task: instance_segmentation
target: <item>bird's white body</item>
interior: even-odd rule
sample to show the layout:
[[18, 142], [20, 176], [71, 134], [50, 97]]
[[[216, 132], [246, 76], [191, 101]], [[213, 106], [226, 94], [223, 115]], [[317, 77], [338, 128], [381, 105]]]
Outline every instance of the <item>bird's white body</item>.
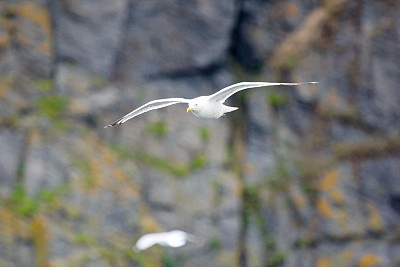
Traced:
[[189, 103], [189, 108], [191, 108], [191, 112], [196, 116], [200, 118], [215, 119], [221, 118], [220, 117], [224, 114], [235, 110], [239, 108], [234, 107], [230, 107], [223, 104], [219, 101], [211, 101], [209, 100], [209, 96], [201, 96], [191, 100]]
[[121, 124], [132, 118], [148, 111], [165, 107], [179, 103], [187, 103], [188, 107], [187, 112], [191, 112], [198, 117], [203, 118], [217, 119], [229, 112], [239, 109], [236, 107], [230, 107], [223, 104], [226, 100], [228, 98], [235, 93], [245, 89], [278, 85], [291, 86], [300, 85], [315, 84], [319, 82], [291, 83], [280, 83], [258, 82], [242, 82], [226, 87], [211, 95], [197, 97], [193, 99], [175, 98], [160, 99], [151, 101], [127, 114], [118, 120], [106, 126], [105, 128], [114, 126], [118, 124]]
[[163, 246], [176, 248], [185, 245], [188, 241], [192, 242], [196, 242], [196, 238], [195, 236], [180, 230], [174, 230], [167, 232], [155, 233], [151, 233], [143, 235], [136, 243], [133, 250], [139, 251], [144, 250], [156, 244]]

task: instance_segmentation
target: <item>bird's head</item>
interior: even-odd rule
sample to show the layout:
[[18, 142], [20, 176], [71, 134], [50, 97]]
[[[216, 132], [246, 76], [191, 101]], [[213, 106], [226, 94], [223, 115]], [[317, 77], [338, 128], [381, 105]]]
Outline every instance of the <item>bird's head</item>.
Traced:
[[199, 108], [199, 104], [197, 103], [193, 103], [195, 104], [189, 104], [187, 110], [187, 112], [189, 112], [193, 110], [197, 110]]
[[195, 98], [191, 101], [190, 101], [188, 105], [187, 112], [200, 110], [203, 104], [202, 105], [203, 101], [203, 97], [198, 97], [196, 98]]

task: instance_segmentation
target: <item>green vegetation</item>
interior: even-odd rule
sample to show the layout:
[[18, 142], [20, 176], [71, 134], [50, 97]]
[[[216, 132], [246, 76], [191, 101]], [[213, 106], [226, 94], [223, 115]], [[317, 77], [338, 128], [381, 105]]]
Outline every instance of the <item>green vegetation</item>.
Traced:
[[295, 240], [292, 246], [296, 249], [303, 248], [314, 248], [317, 244], [317, 240], [314, 238], [298, 238], [300, 239]]
[[70, 188], [68, 185], [64, 184], [54, 188], [45, 188], [40, 191], [39, 194], [38, 198], [40, 202], [45, 203], [49, 206], [54, 207], [58, 207], [60, 204], [60, 196], [66, 195], [70, 192]]
[[36, 81], [35, 86], [37, 89], [38, 90], [45, 93], [51, 91], [53, 87], [53, 80], [51, 79], [41, 79]]
[[74, 161], [74, 165], [81, 171], [83, 175], [83, 179], [81, 180], [83, 184], [86, 189], [90, 189], [94, 188], [97, 183], [98, 179], [97, 175], [95, 172], [94, 168], [89, 161], [85, 158], [79, 158], [79, 161], [78, 159]]
[[193, 171], [203, 168], [206, 163], [206, 157], [204, 153], [200, 153], [200, 154], [195, 155], [193, 159], [191, 160], [189, 168], [192, 172]]
[[222, 248], [222, 245], [220, 240], [216, 237], [212, 237], [208, 242], [208, 247], [212, 250], [218, 250]]
[[161, 121], [157, 121], [149, 125], [146, 129], [146, 131], [150, 133], [155, 135], [156, 137], [161, 138], [166, 136], [167, 134], [167, 128], [165, 122]]
[[33, 217], [40, 209], [45, 210], [50, 207], [58, 207], [59, 197], [68, 193], [70, 188], [65, 185], [62, 185], [58, 187], [52, 188], [47, 188], [43, 189], [35, 196], [30, 196], [25, 190], [22, 184], [17, 184], [14, 189], [13, 193], [10, 200], [8, 201], [10, 210], [14, 211], [18, 216], [25, 217]]
[[300, 65], [301, 61], [299, 55], [296, 53], [290, 53], [292, 54], [287, 55], [286, 61], [283, 65], [282, 68], [286, 70], [287, 71], [292, 71], [296, 69]]
[[137, 161], [147, 165], [152, 166], [157, 169], [168, 173], [175, 176], [182, 177], [188, 175], [192, 171], [198, 170], [203, 167], [206, 163], [206, 158], [204, 154], [198, 154], [191, 160], [189, 164], [183, 164], [175, 162], [171, 162], [170, 160], [159, 157], [148, 153], [143, 151], [131, 151], [126, 148], [116, 144], [111, 145], [111, 149], [122, 159], [134, 159]]
[[103, 77], [99, 76], [96, 76], [92, 78], [92, 84], [96, 87], [100, 88], [105, 86], [107, 82], [106, 81]]
[[86, 245], [91, 246], [95, 244], [96, 242], [95, 238], [91, 235], [87, 233], [79, 232], [81, 233], [77, 233], [75, 237], [75, 242], [82, 245]]
[[169, 254], [165, 253], [163, 253], [162, 258], [162, 266], [165, 267], [176, 267], [177, 265], [173, 259]]
[[165, 171], [173, 175], [178, 176], [180, 177], [185, 176], [189, 173], [189, 169], [184, 165], [177, 163], [173, 163], [165, 159], [143, 152], [136, 152], [135, 155], [135, 159], [145, 164], [155, 167], [155, 168], [160, 170]]
[[286, 190], [286, 188], [289, 182], [290, 175], [283, 162], [279, 162], [277, 165], [271, 172], [267, 177], [267, 182], [272, 191], [282, 191]]
[[286, 256], [287, 255], [283, 252], [275, 252], [270, 254], [267, 260], [267, 267], [277, 267], [282, 266], [285, 260]]
[[38, 210], [39, 204], [37, 200], [27, 194], [24, 188], [21, 184], [17, 184], [15, 188], [11, 197], [10, 208], [18, 215], [22, 217], [30, 217]]
[[111, 266], [115, 266], [117, 265], [118, 257], [117, 252], [113, 249], [111, 249], [107, 247], [99, 247], [98, 249], [98, 253], [100, 254], [102, 258], [106, 259]]
[[37, 102], [37, 106], [40, 112], [44, 115], [53, 120], [60, 119], [62, 115], [66, 112], [68, 105], [69, 99], [65, 97], [53, 95], [49, 96], [47, 96], [40, 98]]
[[273, 92], [269, 92], [268, 97], [268, 103], [275, 109], [277, 109], [287, 104], [288, 102], [288, 97], [280, 93]]
[[206, 127], [201, 127], [199, 131], [199, 135], [202, 141], [205, 142], [209, 141], [210, 137], [210, 132], [208, 128]]

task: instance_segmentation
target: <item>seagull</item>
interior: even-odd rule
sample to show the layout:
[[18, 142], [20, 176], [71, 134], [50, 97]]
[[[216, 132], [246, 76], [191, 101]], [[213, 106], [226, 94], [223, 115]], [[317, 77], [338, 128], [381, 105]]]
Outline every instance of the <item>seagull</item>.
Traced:
[[152, 246], [156, 244], [163, 246], [171, 247], [175, 248], [180, 247], [184, 245], [189, 241], [197, 244], [197, 237], [193, 235], [180, 230], [173, 230], [168, 232], [154, 233], [145, 234], [138, 240], [133, 248], [135, 251], [139, 251], [147, 249]]
[[188, 104], [187, 112], [192, 112], [196, 117], [204, 118], [217, 119], [221, 117], [225, 117], [225, 113], [231, 112], [237, 110], [239, 107], [231, 107], [223, 104], [229, 97], [238, 92], [247, 89], [260, 87], [275, 86], [279, 85], [286, 86], [306, 85], [311, 84], [317, 84], [318, 82], [287, 83], [256, 82], [240, 82], [226, 87], [215, 93], [207, 96], [200, 96], [192, 99], [178, 98], [169, 98], [154, 100], [143, 105], [110, 124], [104, 127], [105, 128], [121, 124], [143, 113], [153, 110], [162, 108], [179, 103], [184, 103]]

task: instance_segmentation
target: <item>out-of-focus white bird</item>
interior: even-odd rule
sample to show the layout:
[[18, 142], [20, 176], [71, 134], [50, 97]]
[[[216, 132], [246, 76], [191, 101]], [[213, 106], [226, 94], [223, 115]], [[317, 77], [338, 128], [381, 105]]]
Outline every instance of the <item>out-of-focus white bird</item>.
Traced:
[[163, 246], [172, 247], [177, 248], [175, 247], [180, 247], [184, 245], [189, 241], [190, 242], [197, 243], [197, 237], [191, 234], [178, 230], [173, 230], [168, 232], [154, 233], [145, 234], [138, 240], [133, 248], [135, 251], [139, 251], [147, 249], [152, 246], [156, 244]]
[[114, 122], [104, 127], [105, 128], [114, 126], [125, 122], [134, 117], [146, 112], [157, 109], [180, 103], [187, 103], [188, 105], [187, 112], [191, 112], [198, 117], [203, 118], [209, 118], [216, 119], [221, 117], [225, 117], [225, 113], [234, 111], [238, 109], [237, 107], [231, 107], [223, 104], [229, 97], [239, 91], [252, 88], [281, 85], [286, 86], [291, 86], [312, 84], [316, 84], [319, 82], [290, 83], [281, 83], [259, 82], [241, 82], [227, 87], [209, 96], [200, 96], [193, 99], [177, 98], [170, 98], [154, 100], [136, 109]]

